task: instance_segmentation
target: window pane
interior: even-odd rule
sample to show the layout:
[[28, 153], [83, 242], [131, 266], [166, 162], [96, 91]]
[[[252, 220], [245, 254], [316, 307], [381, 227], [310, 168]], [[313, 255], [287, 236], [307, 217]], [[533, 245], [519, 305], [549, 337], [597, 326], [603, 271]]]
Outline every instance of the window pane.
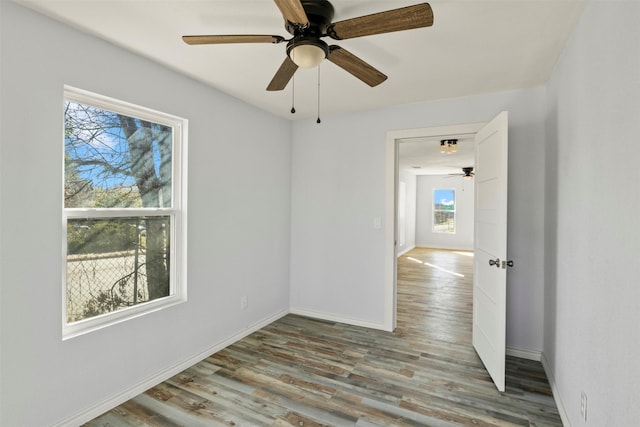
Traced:
[[434, 228], [433, 226], [435, 232], [455, 232], [455, 223], [454, 212], [448, 211], [435, 211], [434, 214]]
[[141, 303], [170, 295], [170, 266], [169, 257], [171, 216], [159, 216], [157, 217], [128, 217], [104, 219], [69, 219], [67, 223], [67, 265], [66, 272], [67, 322], [73, 322], [98, 315], [115, 311]]
[[442, 232], [455, 233], [455, 190], [449, 189], [434, 189], [433, 210], [433, 232]]
[[455, 190], [447, 189], [449, 190], [437, 189], [434, 192], [434, 208], [438, 210], [455, 210]]
[[139, 119], [88, 105], [65, 101], [65, 208], [116, 208], [145, 207], [154, 208], [171, 207], [172, 142], [173, 138], [171, 127]]

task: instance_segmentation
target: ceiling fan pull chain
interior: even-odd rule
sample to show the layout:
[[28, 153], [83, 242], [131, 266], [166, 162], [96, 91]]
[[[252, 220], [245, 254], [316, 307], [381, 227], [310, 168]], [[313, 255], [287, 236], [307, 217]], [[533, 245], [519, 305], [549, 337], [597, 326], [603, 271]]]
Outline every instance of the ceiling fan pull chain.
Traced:
[[318, 65], [318, 102], [317, 109], [318, 115], [316, 123], [320, 124], [321, 123], [320, 114], [320, 65]]
[[295, 100], [295, 77], [292, 77], [292, 101], [291, 114], [295, 114], [296, 111], [294, 106]]

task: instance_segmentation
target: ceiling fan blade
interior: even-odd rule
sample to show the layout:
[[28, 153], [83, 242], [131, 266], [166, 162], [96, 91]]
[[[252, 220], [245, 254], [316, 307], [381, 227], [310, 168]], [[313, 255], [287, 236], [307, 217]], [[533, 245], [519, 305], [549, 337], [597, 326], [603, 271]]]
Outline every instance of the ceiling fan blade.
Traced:
[[294, 24], [298, 24], [302, 26], [308, 26], [309, 22], [306, 13], [300, 0], [274, 0], [285, 20]]
[[378, 85], [386, 80], [387, 76], [362, 60], [341, 47], [335, 45], [330, 47], [330, 51], [327, 59], [332, 62], [370, 86], [373, 87]]
[[193, 35], [191, 36], [183, 36], [182, 38], [184, 42], [190, 45], [217, 44], [248, 43], [273, 43], [275, 44], [283, 42], [285, 40], [283, 37], [275, 35]]
[[267, 87], [267, 91], [276, 91], [283, 90], [291, 79], [299, 67], [287, 56], [282, 64]]
[[373, 14], [359, 17], [337, 22], [330, 25], [327, 31], [327, 35], [334, 39], [339, 40], [411, 29], [425, 27], [433, 25], [433, 11], [428, 3], [424, 3], [415, 5]]

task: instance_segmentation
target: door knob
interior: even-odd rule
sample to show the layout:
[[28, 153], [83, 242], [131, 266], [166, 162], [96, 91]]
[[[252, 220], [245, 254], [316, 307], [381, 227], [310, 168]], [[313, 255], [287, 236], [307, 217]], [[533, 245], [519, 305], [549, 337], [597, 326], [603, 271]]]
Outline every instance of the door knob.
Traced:
[[507, 266], [509, 267], [513, 267], [514, 265], [513, 259], [508, 261], [502, 261], [502, 268], [506, 268]]
[[494, 259], [496, 260], [491, 259], [489, 260], [489, 264], [490, 266], [494, 266], [494, 265], [498, 268], [500, 268], [500, 259], [498, 258]]

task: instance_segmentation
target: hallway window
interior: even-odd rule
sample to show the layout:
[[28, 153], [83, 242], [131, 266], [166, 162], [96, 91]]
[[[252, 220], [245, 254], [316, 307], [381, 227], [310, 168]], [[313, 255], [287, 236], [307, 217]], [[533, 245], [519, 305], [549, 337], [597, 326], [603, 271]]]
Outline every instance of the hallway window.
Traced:
[[435, 189], [433, 192], [433, 232], [446, 233], [455, 233], [456, 229], [455, 220], [456, 209], [455, 208], [455, 190], [451, 189]]
[[185, 181], [182, 174], [185, 150], [186, 120], [119, 101], [71, 88], [66, 88], [64, 103], [64, 197], [63, 206], [65, 262], [63, 289], [63, 337], [70, 337], [186, 300], [184, 215]]

